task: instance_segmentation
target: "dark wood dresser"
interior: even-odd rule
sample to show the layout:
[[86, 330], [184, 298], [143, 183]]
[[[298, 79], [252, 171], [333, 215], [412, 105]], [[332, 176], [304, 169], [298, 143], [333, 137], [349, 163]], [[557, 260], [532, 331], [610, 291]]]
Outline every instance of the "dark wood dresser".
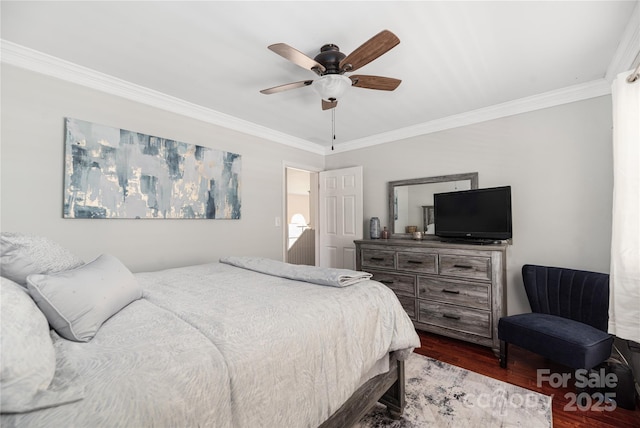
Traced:
[[434, 240], [388, 239], [356, 240], [356, 268], [373, 274], [373, 279], [383, 283], [393, 290], [417, 329], [435, 333], [490, 347], [498, 356], [499, 346], [497, 327], [499, 318], [506, 315], [506, 244], [476, 245], [441, 242]]

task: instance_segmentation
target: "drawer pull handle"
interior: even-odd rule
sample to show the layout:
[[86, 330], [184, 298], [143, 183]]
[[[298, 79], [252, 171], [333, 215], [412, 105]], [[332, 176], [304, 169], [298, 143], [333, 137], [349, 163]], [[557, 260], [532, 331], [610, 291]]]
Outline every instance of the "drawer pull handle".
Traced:
[[384, 284], [392, 284], [396, 281], [390, 280], [380, 280], [379, 282], [383, 283]]
[[444, 313], [443, 316], [445, 318], [456, 320], [460, 320], [460, 316], [451, 315]]
[[456, 290], [452, 290], [442, 289], [442, 292], [446, 293], [455, 294], [460, 294], [460, 291]]
[[454, 264], [453, 266], [454, 268], [469, 269], [473, 269], [473, 266], [468, 265]]
[[412, 260], [408, 260], [407, 263], [412, 264], [423, 264], [423, 262], [422, 261]]
[[382, 257], [371, 257], [370, 260], [373, 261], [383, 261], [386, 260]]

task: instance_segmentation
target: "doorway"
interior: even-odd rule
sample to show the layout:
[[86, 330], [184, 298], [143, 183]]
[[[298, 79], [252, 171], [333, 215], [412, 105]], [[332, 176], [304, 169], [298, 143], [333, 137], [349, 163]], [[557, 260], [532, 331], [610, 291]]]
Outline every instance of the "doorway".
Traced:
[[285, 224], [285, 261], [292, 264], [311, 265], [316, 265], [317, 204], [318, 176], [317, 172], [291, 167], [285, 167], [285, 211], [286, 215]]
[[302, 167], [284, 165], [284, 239], [283, 258], [287, 263], [350, 269], [356, 269], [355, 240], [362, 239], [363, 233], [363, 170], [360, 166], [324, 171], [315, 171]]

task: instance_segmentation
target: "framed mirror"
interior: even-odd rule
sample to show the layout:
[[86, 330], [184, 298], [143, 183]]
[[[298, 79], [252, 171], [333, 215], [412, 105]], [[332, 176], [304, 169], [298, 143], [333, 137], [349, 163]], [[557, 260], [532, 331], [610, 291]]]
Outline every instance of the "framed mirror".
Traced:
[[457, 174], [394, 181], [388, 182], [389, 225], [392, 238], [410, 238], [413, 231], [424, 232], [426, 240], [434, 234], [433, 213], [433, 194], [438, 193], [478, 188], [478, 172]]

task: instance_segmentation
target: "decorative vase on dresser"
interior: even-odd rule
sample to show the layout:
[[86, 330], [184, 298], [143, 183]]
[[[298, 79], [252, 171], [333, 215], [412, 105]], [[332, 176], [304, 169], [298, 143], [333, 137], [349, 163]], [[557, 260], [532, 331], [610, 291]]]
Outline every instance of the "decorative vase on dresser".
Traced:
[[499, 356], [499, 342], [497, 334], [498, 319], [506, 314], [506, 244], [477, 245], [439, 242], [435, 240], [418, 241], [407, 239], [376, 240], [356, 240], [356, 268], [373, 274], [373, 279], [386, 285], [393, 290], [417, 329], [435, 333], [490, 347]]
[[380, 225], [380, 221], [378, 217], [372, 217], [370, 220], [370, 238], [373, 239], [379, 239], [381, 235]]

